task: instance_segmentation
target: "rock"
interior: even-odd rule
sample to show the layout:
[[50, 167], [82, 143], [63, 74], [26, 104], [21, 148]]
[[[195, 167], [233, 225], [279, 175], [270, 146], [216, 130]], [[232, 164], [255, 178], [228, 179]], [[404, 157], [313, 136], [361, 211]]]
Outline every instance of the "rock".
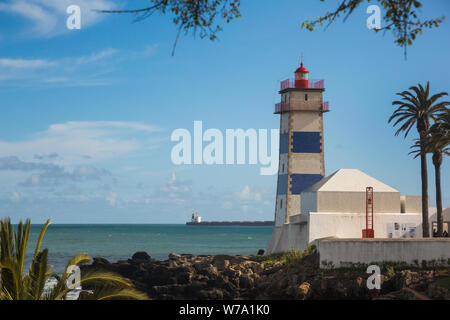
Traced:
[[228, 258], [229, 257], [224, 255], [221, 255], [214, 257], [212, 263], [217, 269], [222, 271], [230, 266], [230, 260], [226, 258]]
[[170, 258], [168, 259], [173, 259], [177, 260], [182, 258], [182, 256], [178, 254], [174, 253], [170, 253], [168, 257]]
[[169, 266], [169, 268], [174, 268], [178, 267], [178, 264], [176, 260], [170, 259], [168, 264]]
[[168, 294], [169, 292], [169, 287], [164, 285], [162, 286], [153, 286], [152, 289], [152, 293], [154, 293], [158, 295], [164, 294]]
[[184, 273], [179, 273], [176, 277], [177, 283], [180, 284], [189, 284], [191, 281], [191, 277], [192, 277], [191, 273], [187, 272], [182, 272]]
[[240, 271], [229, 268], [227, 268], [221, 273], [224, 275], [228, 278], [229, 282], [233, 283], [235, 286], [239, 287], [239, 277], [240, 277], [242, 273]]
[[433, 299], [446, 300], [450, 299], [450, 290], [441, 286], [439, 286], [435, 284], [431, 284], [428, 286], [427, 293], [428, 297], [432, 298]]
[[78, 300], [92, 300], [92, 293], [91, 293], [88, 291], [81, 291], [79, 295]]
[[302, 284], [297, 287], [297, 294], [296, 298], [299, 299], [304, 300], [308, 299], [311, 295], [311, 284], [307, 282], [303, 282]]
[[214, 278], [218, 276], [219, 275], [218, 268], [217, 268], [211, 264], [207, 264], [207, 265], [197, 271], [198, 273], [199, 274], [207, 277], [208, 278]]
[[112, 264], [106, 259], [101, 257], [95, 257], [94, 256], [92, 265], [96, 267], [108, 267]]
[[131, 278], [133, 275], [135, 270], [136, 270], [135, 266], [134, 266], [129, 263], [122, 263], [118, 265], [118, 273], [127, 278]]
[[244, 274], [239, 277], [239, 286], [242, 288], [252, 288], [254, 284], [254, 279], [252, 279], [248, 274]]
[[161, 286], [167, 284], [169, 279], [173, 276], [172, 275], [169, 271], [169, 268], [166, 266], [160, 265], [151, 270], [151, 271], [148, 278], [148, 285], [153, 286]]
[[188, 298], [189, 296], [189, 299], [197, 299], [201, 298], [201, 295], [199, 295], [199, 292], [207, 288], [207, 286], [206, 282], [197, 281], [195, 280], [188, 286], [185, 287], [185, 293]]
[[444, 288], [433, 285], [442, 274], [437, 271], [411, 270], [399, 271], [386, 275], [382, 274], [382, 290], [368, 290], [366, 284], [367, 274], [363, 271], [356, 270], [343, 272], [330, 270], [325, 271], [316, 268], [315, 264], [318, 260], [316, 256], [301, 260], [298, 265], [294, 268], [280, 262], [264, 264], [253, 260], [255, 257], [222, 255], [212, 256], [207, 255], [199, 256], [171, 253], [166, 261], [152, 259], [146, 252], [136, 252], [131, 259], [111, 263], [104, 258], [96, 257], [91, 265], [82, 266], [82, 272], [95, 268], [116, 272], [129, 279], [135, 284], [136, 288], [147, 293], [150, 298], [163, 300], [200, 299], [214, 300], [223, 299], [334, 299], [415, 299], [408, 291], [412, 289], [432, 298], [443, 299], [449, 299], [449, 293]]
[[260, 256], [264, 255], [265, 251], [266, 250], [260, 249], [259, 249], [257, 253], [258, 256]]
[[201, 300], [221, 300], [225, 297], [224, 296], [223, 292], [219, 289], [214, 289], [210, 290], [200, 290], [198, 293], [198, 298]]
[[207, 268], [212, 264], [207, 261], [201, 260], [202, 261], [197, 261], [193, 264], [193, 268], [198, 272], [201, 270], [207, 269]]
[[137, 252], [132, 256], [132, 260], [140, 260], [144, 261], [149, 260], [152, 258], [145, 252]]

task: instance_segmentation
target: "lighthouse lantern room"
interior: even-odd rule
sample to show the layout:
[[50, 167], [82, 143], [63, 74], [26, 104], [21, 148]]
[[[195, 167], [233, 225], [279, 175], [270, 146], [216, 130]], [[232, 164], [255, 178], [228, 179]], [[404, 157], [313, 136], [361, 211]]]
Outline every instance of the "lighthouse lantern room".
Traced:
[[309, 88], [309, 71], [303, 66], [303, 62], [301, 62], [301, 66], [295, 72], [295, 88]]

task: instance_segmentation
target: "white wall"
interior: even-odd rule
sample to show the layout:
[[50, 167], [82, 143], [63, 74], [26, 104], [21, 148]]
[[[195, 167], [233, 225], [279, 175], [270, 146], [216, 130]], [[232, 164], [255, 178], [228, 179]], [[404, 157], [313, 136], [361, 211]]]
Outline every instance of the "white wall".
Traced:
[[304, 250], [306, 247], [307, 239], [308, 235], [307, 224], [285, 224], [280, 227], [275, 227], [265, 252], [265, 255], [280, 252], [287, 252], [294, 248], [297, 250]]
[[407, 196], [401, 196], [401, 200], [403, 208], [402, 212], [417, 213], [421, 213], [422, 211], [422, 197], [420, 196], [409, 196], [405, 195]]
[[[362, 238], [362, 230], [365, 229], [366, 218], [366, 214], [346, 213], [337, 213], [311, 212], [309, 215], [309, 237], [308, 241], [311, 242], [314, 240], [327, 237], [348, 238]], [[420, 237], [422, 235], [421, 226], [422, 219], [420, 214], [378, 213], [380, 214], [374, 214], [374, 222], [375, 238], [388, 238], [387, 225], [389, 223], [415, 223], [417, 227], [416, 233], [416, 237]]]
[[[360, 213], [366, 213], [366, 192], [345, 192], [323, 191], [319, 191], [317, 196], [318, 200], [317, 211], [322, 212], [337, 212]], [[374, 192], [374, 213], [400, 213], [400, 192]]]
[[376, 262], [380, 263], [386, 261], [398, 262], [401, 261], [412, 265], [416, 259], [420, 263], [424, 260], [428, 261], [442, 259], [450, 259], [450, 239], [435, 239], [322, 239], [318, 240], [314, 243], [317, 247], [320, 256], [321, 266], [323, 268], [322, 261], [332, 262], [335, 267], [340, 267], [342, 262], [361, 263], [369, 264]]

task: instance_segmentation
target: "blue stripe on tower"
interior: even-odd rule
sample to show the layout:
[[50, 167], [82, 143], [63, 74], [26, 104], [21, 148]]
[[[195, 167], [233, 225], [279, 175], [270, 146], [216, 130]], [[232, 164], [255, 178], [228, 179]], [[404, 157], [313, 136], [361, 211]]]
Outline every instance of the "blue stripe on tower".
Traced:
[[293, 132], [292, 146], [291, 151], [295, 153], [321, 153], [322, 146], [320, 132]]
[[291, 179], [291, 185], [290, 190], [291, 194], [299, 194], [323, 178], [323, 176], [319, 174], [292, 174], [290, 175]]
[[289, 147], [289, 137], [288, 133], [283, 133], [285, 134], [280, 134], [280, 154], [288, 153]]
[[281, 174], [283, 175], [278, 175], [278, 185], [277, 190], [278, 190], [277, 194], [282, 195], [288, 194], [287, 193], [287, 183], [288, 183], [287, 179], [288, 175], [286, 174]]

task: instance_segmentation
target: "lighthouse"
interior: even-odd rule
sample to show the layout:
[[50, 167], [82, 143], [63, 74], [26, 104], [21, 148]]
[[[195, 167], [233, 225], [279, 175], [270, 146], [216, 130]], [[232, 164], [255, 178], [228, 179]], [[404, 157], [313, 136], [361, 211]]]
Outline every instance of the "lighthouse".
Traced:
[[295, 78], [282, 81], [280, 87], [281, 102], [275, 105], [275, 114], [280, 114], [280, 144], [275, 217], [275, 226], [281, 226], [289, 222], [289, 217], [300, 213], [301, 193], [309, 187], [322, 179], [325, 175], [323, 117], [324, 113], [329, 111], [327, 102], [323, 102], [324, 80], [309, 80], [309, 71], [302, 64], [295, 72]]
[[[323, 101], [324, 80], [311, 80], [308, 72], [302, 61], [300, 66], [295, 72], [295, 78], [281, 81], [280, 88], [281, 102], [275, 105], [275, 114], [280, 114], [280, 143], [275, 215], [275, 226], [265, 251], [265, 255], [296, 250], [305, 250], [308, 245], [315, 245], [319, 254], [321, 266], [333, 265], [338, 266], [344, 262], [371, 264], [375, 262], [396, 261], [400, 255], [407, 265], [416, 261], [449, 258], [448, 242], [443, 241], [440, 246], [419, 238], [422, 233], [422, 197], [414, 195], [402, 195], [399, 191], [359, 170], [343, 168], [325, 177], [324, 152], [324, 114], [329, 111], [329, 104]], [[436, 217], [430, 208], [429, 225], [436, 224]], [[450, 219], [450, 208], [442, 211], [447, 213], [446, 219]], [[378, 241], [368, 241], [362, 238], [376, 238]], [[390, 238], [400, 238], [392, 242]], [[425, 248], [417, 251], [418, 247]]]

